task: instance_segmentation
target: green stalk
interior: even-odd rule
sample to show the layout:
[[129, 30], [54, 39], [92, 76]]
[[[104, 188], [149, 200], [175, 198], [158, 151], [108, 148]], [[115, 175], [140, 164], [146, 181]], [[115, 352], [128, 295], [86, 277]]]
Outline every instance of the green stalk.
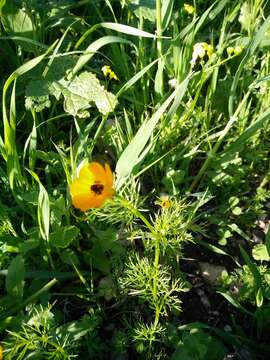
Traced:
[[[157, 301], [157, 292], [158, 274], [159, 261], [160, 253], [159, 242], [159, 238], [157, 234], [155, 234], [155, 249], [154, 266], [154, 270], [153, 287], [153, 297], [155, 301], [156, 303]], [[156, 317], [157, 315], [157, 305], [156, 307]], [[155, 321], [156, 323], [156, 318]], [[158, 308], [159, 310], [159, 307]]]
[[151, 224], [140, 211], [133, 206], [130, 202], [123, 198], [119, 196], [118, 195], [118, 199], [120, 200], [121, 205], [129, 210], [137, 217], [142, 220], [142, 221], [153, 235], [155, 240], [155, 251], [153, 267], [154, 267], [153, 284], [153, 299], [155, 303], [155, 316], [154, 325], [155, 329], [157, 325], [159, 321], [160, 307], [158, 303], [158, 292], [157, 292], [159, 266], [160, 251], [159, 242], [159, 235], [155, 230], [155, 229]]
[[158, 56], [161, 57], [162, 55], [162, 38], [161, 40], [162, 32], [162, 25], [161, 8], [161, 0], [156, 0], [156, 28], [157, 42], [157, 46]]
[[224, 138], [227, 134], [236, 120], [241, 110], [247, 99], [250, 94], [250, 91], [248, 91], [239, 105], [233, 116], [232, 116], [223, 130], [220, 135], [216, 143], [203, 164], [199, 172], [187, 192], [191, 192], [200, 180], [209, 166], [212, 160], [215, 156]]
[[109, 115], [106, 115], [102, 117], [102, 121], [101, 121], [95, 134], [92, 140], [90, 147], [90, 154], [92, 154], [95, 144], [107, 120], [108, 116]]
[[121, 196], [117, 196], [118, 200], [120, 201], [121, 205], [131, 211], [136, 217], [140, 218], [152, 234], [156, 236], [156, 233], [153, 226], [151, 224], [141, 212], [137, 209], [128, 201], [122, 197]]
[[153, 287], [153, 297], [155, 304], [155, 311], [154, 328], [156, 329], [157, 326], [159, 322], [160, 308], [160, 306], [158, 302], [158, 296], [157, 289], [158, 291], [157, 284], [158, 286], [159, 267], [160, 248], [159, 245], [159, 238], [158, 234], [156, 234], [155, 239], [155, 249], [154, 268]]
[[[157, 46], [157, 52], [158, 56], [160, 59], [158, 65], [158, 69], [163, 66], [162, 63], [164, 61], [162, 51], [162, 19], [161, 8], [162, 8], [161, 4], [161, 0], [156, 0], [156, 26]], [[161, 82], [160, 86], [161, 94], [163, 93], [163, 75], [161, 78]]]

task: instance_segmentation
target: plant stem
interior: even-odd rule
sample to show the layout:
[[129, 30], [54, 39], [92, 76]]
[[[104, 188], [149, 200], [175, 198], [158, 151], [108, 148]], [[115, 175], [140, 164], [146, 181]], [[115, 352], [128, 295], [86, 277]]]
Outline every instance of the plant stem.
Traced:
[[154, 238], [155, 242], [155, 251], [153, 267], [154, 267], [152, 283], [153, 283], [153, 300], [155, 304], [155, 313], [154, 328], [156, 328], [158, 324], [159, 320], [160, 310], [160, 306], [158, 302], [158, 282], [159, 268], [160, 250], [159, 241], [160, 237], [153, 226], [138, 209], [135, 208], [130, 202], [123, 198], [119, 196], [118, 195], [118, 199], [120, 200], [121, 205], [131, 211], [136, 217], [140, 218], [152, 234]]
[[156, 28], [157, 42], [157, 46], [158, 56], [161, 57], [162, 55], [162, 38], [161, 40], [162, 32], [162, 28], [161, 11], [161, 0], [156, 0]]
[[106, 122], [108, 117], [108, 115], [106, 115], [102, 117], [102, 120], [99, 125], [97, 130], [91, 143], [90, 150], [90, 154], [92, 154], [93, 149], [98, 137], [99, 137], [100, 134], [102, 129]]
[[156, 233], [153, 226], [151, 224], [141, 212], [137, 209], [127, 200], [120, 196], [117, 196], [118, 200], [120, 200], [121, 205], [131, 211], [136, 217], [140, 218], [153, 235], [156, 235]]
[[[161, 0], [156, 0], [156, 26], [157, 46], [157, 52], [158, 56], [160, 59], [158, 63], [158, 69], [159, 69], [164, 65], [162, 64], [164, 60], [162, 50], [163, 52], [162, 45], [162, 19], [161, 8], [162, 8], [161, 4]], [[160, 89], [161, 95], [163, 92], [163, 76], [161, 76], [160, 81], [161, 81], [160, 85]]]
[[158, 274], [159, 260], [160, 254], [159, 241], [159, 237], [156, 233], [155, 240], [155, 249], [154, 266], [154, 270], [153, 287], [153, 297], [155, 301], [156, 303], [157, 301], [157, 290], [158, 278]]

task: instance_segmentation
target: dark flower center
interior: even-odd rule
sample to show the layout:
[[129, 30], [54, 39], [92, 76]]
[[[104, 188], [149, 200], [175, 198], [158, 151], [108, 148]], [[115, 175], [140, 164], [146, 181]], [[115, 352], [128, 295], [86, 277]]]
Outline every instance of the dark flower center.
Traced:
[[92, 185], [90, 189], [97, 195], [101, 195], [104, 188], [104, 185], [100, 184], [96, 184]]

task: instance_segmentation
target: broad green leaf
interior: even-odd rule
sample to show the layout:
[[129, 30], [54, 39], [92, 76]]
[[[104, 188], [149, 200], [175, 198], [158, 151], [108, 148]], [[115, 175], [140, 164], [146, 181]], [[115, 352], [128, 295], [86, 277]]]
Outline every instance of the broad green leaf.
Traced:
[[104, 273], [109, 273], [111, 268], [111, 262], [108, 257], [103, 251], [99, 244], [96, 244], [90, 251], [84, 254], [85, 260], [88, 263], [94, 268]]
[[61, 195], [60, 196], [60, 197], [54, 200], [51, 204], [51, 225], [57, 228], [61, 225], [61, 222], [62, 218], [66, 212], [65, 198]]
[[268, 252], [267, 247], [265, 244], [258, 244], [254, 246], [252, 250], [252, 255], [255, 260], [262, 261], [270, 261], [270, 256]]
[[51, 233], [50, 238], [50, 243], [57, 247], [61, 248], [65, 248], [68, 247], [71, 242], [77, 237], [79, 233], [79, 229], [77, 227], [70, 225], [72, 226], [65, 226]]
[[114, 95], [106, 90], [104, 88], [94, 74], [88, 72], [84, 72], [79, 75], [73, 78], [71, 82], [64, 79], [53, 83], [51, 89], [52, 93], [57, 97], [61, 93], [64, 97], [64, 108], [66, 112], [74, 116], [85, 117], [90, 116], [86, 110], [94, 102], [100, 112], [105, 115], [114, 110], [116, 103], [116, 99]]
[[26, 109], [30, 110], [34, 110], [35, 112], [39, 112], [43, 110], [45, 107], [49, 108], [51, 104], [51, 102], [49, 98], [49, 83], [45, 80], [34, 80], [36, 81], [31, 81], [27, 86], [25, 96], [26, 94], [25, 105]]
[[[16, 7], [12, 1], [8, 1], [3, 5], [5, 6], [1, 5], [1, 21], [4, 28], [7, 34], [13, 36], [19, 35], [25, 38], [34, 39], [34, 26], [32, 22], [31, 18], [27, 13], [27, 12], [20, 8]], [[25, 50], [29, 51], [33, 50], [33, 46], [27, 42], [23, 42], [16, 40], [16, 42], [22, 46]]]
[[238, 216], [242, 213], [242, 209], [240, 207], [236, 206], [237, 207], [232, 208], [232, 213], [237, 216]]
[[23, 255], [17, 255], [11, 262], [11, 263], [8, 268], [8, 272], [6, 278], [6, 289], [9, 295], [13, 296], [17, 301], [18, 299], [23, 297], [24, 278], [25, 274], [24, 260], [22, 256]]
[[[63, 56], [51, 59], [50, 58], [50, 62], [46, 66], [46, 76], [44, 76], [44, 69], [45, 65], [44, 61], [42, 62], [26, 75], [26, 79], [30, 79], [26, 87], [25, 96], [26, 94], [25, 105], [28, 110], [33, 110], [37, 112], [41, 111], [46, 107], [50, 107], [51, 103], [49, 98], [50, 92], [50, 87], [54, 81], [59, 81], [67, 76], [67, 71], [72, 69], [78, 59], [74, 56]], [[59, 45], [59, 43], [54, 51], [56, 51]]]
[[129, 0], [128, 2], [130, 10], [134, 12], [135, 16], [140, 19], [141, 18], [147, 19], [148, 20], [153, 23], [155, 23], [156, 17], [156, 1], [154, 0]]
[[182, 340], [178, 344], [176, 350], [172, 355], [171, 360], [212, 360], [223, 359], [228, 352], [228, 351], [220, 340], [214, 338], [210, 335], [198, 329], [193, 329], [192, 331], [183, 333]]
[[25, 105], [28, 110], [33, 109], [37, 112], [42, 110], [50, 105], [49, 95], [53, 95], [58, 101], [63, 95], [64, 101], [64, 110], [69, 114], [75, 117], [76, 116], [83, 118], [88, 117], [90, 113], [87, 111], [94, 102], [100, 113], [105, 115], [114, 110], [116, 103], [116, 97], [102, 86], [94, 74], [87, 72], [82, 72], [79, 76], [75, 76], [72, 80], [66, 80], [64, 77], [56, 81], [44, 80], [32, 80], [28, 85], [26, 91], [26, 101]]
[[79, 320], [70, 322], [61, 326], [56, 329], [56, 334], [60, 337], [58, 338], [63, 338], [64, 335], [68, 338], [75, 342], [79, 341], [81, 337], [85, 336], [88, 332], [93, 332], [98, 324], [98, 320], [96, 316], [97, 315], [85, 315]]
[[24, 254], [25, 254], [29, 251], [38, 247], [39, 245], [40, 247], [40, 240], [38, 239], [36, 239], [32, 238], [34, 239], [29, 239], [20, 243], [19, 246], [19, 251]]
[[60, 254], [59, 253], [62, 262], [69, 265], [75, 265], [79, 266], [80, 262], [76, 253], [76, 252], [69, 248], [63, 249], [62, 247]]

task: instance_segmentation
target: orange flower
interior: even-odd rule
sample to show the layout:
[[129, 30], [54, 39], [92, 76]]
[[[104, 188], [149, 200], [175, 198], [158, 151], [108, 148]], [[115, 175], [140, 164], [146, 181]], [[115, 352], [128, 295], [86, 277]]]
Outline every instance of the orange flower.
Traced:
[[71, 183], [70, 187], [70, 191], [72, 198], [72, 202], [75, 208], [77, 208], [83, 211], [87, 211], [91, 208], [98, 208], [102, 206], [107, 199], [112, 197], [114, 193], [113, 184], [113, 175], [109, 165], [107, 164], [104, 166], [97, 162], [92, 162], [84, 165], [79, 169], [79, 173], [77, 178]]

